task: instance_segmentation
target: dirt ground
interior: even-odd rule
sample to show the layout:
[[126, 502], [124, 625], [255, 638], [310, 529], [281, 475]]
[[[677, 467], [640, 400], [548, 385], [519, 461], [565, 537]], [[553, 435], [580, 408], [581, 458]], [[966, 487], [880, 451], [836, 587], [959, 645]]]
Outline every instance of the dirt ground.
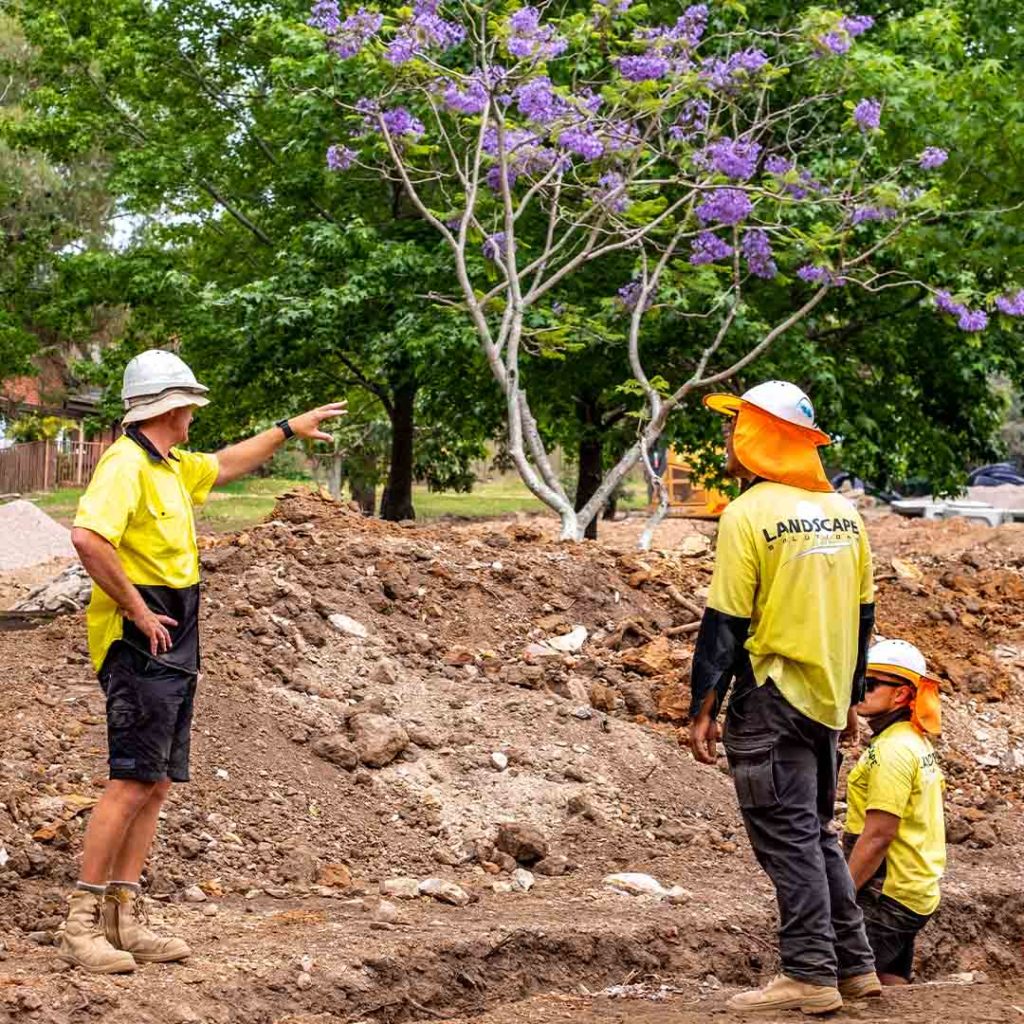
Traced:
[[[660, 550], [640, 556], [632, 550], [639, 522], [604, 524], [599, 544], [560, 545], [543, 519], [420, 527], [371, 522], [314, 495], [283, 499], [272, 522], [204, 548], [204, 670], [194, 732], [192, 784], [176, 788], [165, 810], [147, 879], [154, 917], [188, 937], [195, 955], [183, 966], [148, 966], [125, 978], [93, 978], [62, 968], [52, 950], [87, 816], [105, 777], [103, 700], [86, 659], [82, 617], [69, 615], [37, 629], [0, 634], [0, 717], [0, 1020], [286, 1024], [467, 1018], [503, 1024], [634, 1020], [656, 1024], [722, 1015], [726, 995], [775, 971], [773, 893], [750, 855], [725, 767], [698, 766], [681, 745], [694, 633], [711, 573], [710, 524], [669, 521], [658, 536]], [[918, 977], [928, 983], [971, 972], [984, 984], [924, 986], [848, 1012], [856, 1020], [920, 1020], [939, 1009], [950, 1021], [1021, 1019], [1024, 912], [1021, 859], [1024, 842], [1024, 528], [915, 523], [869, 512], [878, 583], [879, 630], [918, 642], [943, 680], [950, 864], [942, 907], [919, 942]], [[616, 871], [646, 872], [677, 892], [671, 900], [616, 892], [603, 879]], [[428, 895], [380, 895], [398, 878], [444, 881], [447, 903]]]

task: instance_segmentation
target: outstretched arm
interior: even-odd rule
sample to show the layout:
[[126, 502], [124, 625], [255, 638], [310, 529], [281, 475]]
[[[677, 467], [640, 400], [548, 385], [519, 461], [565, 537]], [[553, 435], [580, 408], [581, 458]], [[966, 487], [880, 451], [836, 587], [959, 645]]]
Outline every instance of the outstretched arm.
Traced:
[[[222, 484], [248, 474], [266, 462], [286, 440], [285, 433], [280, 427], [275, 426], [252, 437], [222, 449], [217, 455], [219, 470], [216, 483]], [[330, 441], [332, 436], [320, 430], [320, 425], [326, 420], [345, 415], [347, 411], [347, 402], [338, 402], [325, 405], [288, 420], [290, 426], [295, 436], [316, 440]]]

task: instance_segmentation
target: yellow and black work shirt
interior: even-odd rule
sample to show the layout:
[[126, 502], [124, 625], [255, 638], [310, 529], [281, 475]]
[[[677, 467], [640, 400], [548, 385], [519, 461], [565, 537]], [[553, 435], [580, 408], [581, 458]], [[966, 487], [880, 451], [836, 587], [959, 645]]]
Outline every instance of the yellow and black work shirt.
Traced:
[[940, 881], [946, 865], [945, 829], [943, 807], [944, 779], [932, 744], [906, 720], [892, 725], [876, 736], [850, 773], [847, 786], [846, 846], [863, 832], [867, 811], [878, 810], [894, 815], [901, 820], [876, 879], [880, 878], [882, 893], [920, 915], [932, 915], [940, 901]]
[[866, 649], [873, 624], [873, 584], [871, 555], [863, 522], [854, 507], [839, 494], [809, 491], [769, 481], [758, 481], [727, 507], [720, 520], [715, 568], [694, 657], [692, 676], [694, 713], [712, 689], [717, 692], [716, 711], [734, 677], [746, 677], [761, 686], [770, 678], [790, 704], [805, 715], [832, 729], [844, 729], [852, 699], [861, 696]]
[[[173, 647], [156, 659], [167, 666], [194, 674], [198, 669], [199, 562], [193, 506], [203, 504], [219, 473], [217, 456], [172, 449], [166, 460], [139, 429], [129, 428], [103, 455], [80, 502], [74, 524], [102, 536], [116, 548], [119, 561], [151, 610], [174, 618], [179, 625], [169, 628]], [[99, 672], [112, 644], [121, 639], [149, 655], [149, 641], [122, 613], [116, 602], [94, 583], [87, 619], [90, 655], [94, 668]]]

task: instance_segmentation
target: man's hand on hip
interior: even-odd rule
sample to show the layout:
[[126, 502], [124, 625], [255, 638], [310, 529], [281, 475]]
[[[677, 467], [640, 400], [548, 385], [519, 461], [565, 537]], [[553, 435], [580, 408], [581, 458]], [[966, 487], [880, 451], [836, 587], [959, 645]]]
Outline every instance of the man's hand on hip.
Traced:
[[342, 401], [321, 406], [288, 420], [288, 424], [295, 435], [306, 439], [332, 441], [331, 435], [321, 430], [320, 425], [327, 420], [347, 415], [347, 402]]
[[148, 609], [131, 618], [135, 625], [148, 638], [151, 656], [155, 657], [170, 650], [173, 641], [167, 626], [177, 626], [178, 622], [169, 616], [157, 614]]

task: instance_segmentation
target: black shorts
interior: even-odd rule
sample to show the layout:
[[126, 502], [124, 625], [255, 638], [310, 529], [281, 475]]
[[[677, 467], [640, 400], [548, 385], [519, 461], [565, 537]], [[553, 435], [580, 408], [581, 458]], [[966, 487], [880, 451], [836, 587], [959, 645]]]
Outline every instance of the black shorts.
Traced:
[[898, 902], [869, 887], [858, 893], [858, 901], [863, 911], [866, 932], [875, 957], [877, 973], [899, 976], [909, 982], [913, 979], [913, 960], [916, 935], [929, 920], [929, 916], [917, 914]]
[[189, 781], [190, 736], [197, 677], [193, 674], [166, 667], [125, 643], [117, 642], [111, 647], [100, 673], [100, 684], [106, 697], [110, 779], [157, 782], [168, 778], [176, 782]]

